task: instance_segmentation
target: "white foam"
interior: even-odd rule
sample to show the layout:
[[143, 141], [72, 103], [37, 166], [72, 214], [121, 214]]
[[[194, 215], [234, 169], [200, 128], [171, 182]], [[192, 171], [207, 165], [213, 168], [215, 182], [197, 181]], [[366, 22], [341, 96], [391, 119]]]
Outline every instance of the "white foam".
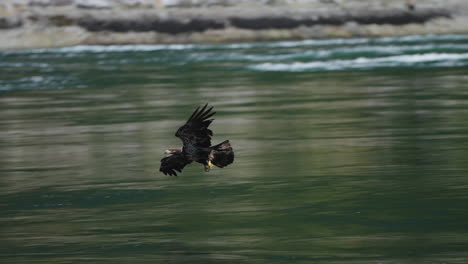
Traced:
[[157, 45], [145, 45], [140, 45], [81, 45], [61, 48], [51, 49], [35, 49], [26, 52], [29, 53], [81, 53], [85, 52], [94, 53], [117, 52], [144, 51], [148, 51], [171, 50], [183, 50], [192, 49], [197, 45], [189, 44], [179, 44]]
[[149, 44], [127, 45], [81, 45], [61, 48], [39, 49], [3, 52], [8, 53], [73, 53], [90, 52], [94, 53], [117, 52], [144, 51], [174, 50], [209, 49], [240, 49], [263, 48], [284, 48], [324, 46], [337, 46], [374, 44], [391, 43], [397, 43], [443, 41], [447, 41], [468, 40], [468, 35], [410, 35], [412, 36], [372, 38], [349, 38], [321, 39], [290, 41], [260, 42], [250, 43], [218, 44]]
[[377, 43], [381, 43], [394, 42], [398, 43], [405, 42], [416, 42], [437, 41], [451, 41], [464, 40], [468, 40], [468, 35], [446, 34], [448, 35], [437, 35], [429, 34], [427, 35], [411, 35], [407, 36], [391, 37], [386, 37], [376, 38], [375, 41]]
[[52, 89], [64, 89], [71, 86], [71, 87], [80, 88], [86, 87], [85, 85], [81, 84], [74, 85], [73, 83], [76, 83], [76, 79], [71, 76], [64, 77], [58, 76], [36, 75], [34, 76], [24, 77], [13, 80], [7, 81], [0, 81], [0, 91], [19, 90], [29, 90]]
[[189, 54], [185, 59], [189, 61], [205, 62], [208, 61], [239, 61], [262, 62], [278, 62], [291, 60], [318, 59], [323, 59], [346, 55], [347, 56], [354, 56], [359, 53], [368, 53], [381, 56], [384, 55], [397, 55], [409, 52], [428, 52], [436, 50], [447, 50], [468, 51], [468, 44], [425, 44], [423, 45], [388, 45], [380, 46], [364, 45], [329, 48], [310, 49], [298, 51], [293, 49], [282, 50], [276, 53], [272, 52], [265, 54], [258, 54], [239, 51], [211, 52], [194, 52]]
[[248, 54], [240, 52], [222, 54], [216, 58], [219, 60], [240, 60], [262, 62], [262, 61], [275, 62], [298, 59], [321, 59], [332, 58], [336, 56], [344, 56], [342, 55], [352, 56], [359, 53], [368, 53], [382, 56], [383, 55], [398, 55], [410, 52], [427, 52], [441, 50], [451, 50], [464, 51], [468, 52], [468, 44], [426, 44], [424, 45], [394, 45], [376, 46], [368, 45], [350, 46], [330, 48], [311, 49], [299, 52], [295, 50], [288, 51], [277, 54]]
[[248, 43], [228, 44], [224, 46], [224, 48], [235, 49], [242, 49], [262, 47], [275, 48], [287, 48], [307, 46], [325, 46], [342, 45], [346, 45], [361, 44], [368, 43], [371, 39], [363, 38], [350, 38], [348, 39], [340, 38], [338, 39], [323, 39], [311, 40], [289, 41], [266, 42], [260, 43]]
[[24, 63], [20, 62], [0, 62], [0, 67], [7, 67], [14, 68], [29, 67], [46, 68], [50, 67], [50, 64], [46, 63], [27, 62]]
[[432, 63], [431, 66], [439, 66], [443, 67], [456, 66], [460, 66], [460, 61], [468, 59], [468, 53], [457, 54], [443, 53], [428, 53], [426, 54], [403, 55], [373, 58], [367, 58], [363, 57], [349, 60], [335, 60], [321, 61], [305, 62], [283, 63], [265, 63], [248, 66], [249, 69], [261, 71], [287, 71], [291, 72], [321, 70], [334, 70], [355, 69], [378, 68], [384, 67], [407, 66], [415, 65], [425, 63]]
[[290, 48], [294, 47], [317, 46], [337, 46], [350, 45], [378, 43], [396, 43], [419, 42], [461, 40], [468, 40], [468, 35], [409, 35], [411, 36], [393, 37], [369, 38], [347, 38], [325, 39], [302, 40], [296, 41], [279, 41], [275, 42], [253, 43], [242, 43], [219, 45], [221, 47], [231, 49], [244, 49], [261, 47], [278, 48]]

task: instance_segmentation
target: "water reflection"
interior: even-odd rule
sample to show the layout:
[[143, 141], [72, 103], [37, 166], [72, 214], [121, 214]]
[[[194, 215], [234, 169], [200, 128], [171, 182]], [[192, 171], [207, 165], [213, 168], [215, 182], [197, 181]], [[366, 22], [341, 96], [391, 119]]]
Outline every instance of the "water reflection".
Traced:
[[[143, 67], [136, 70], [132, 76], [116, 76], [121, 73], [109, 73], [93, 77], [94, 88], [77, 89], [4, 92], [0, 98], [0, 140], [2, 248], [0, 254], [5, 263], [76, 262], [126, 263], [130, 261], [188, 263], [252, 262], [343, 263], [465, 263], [467, 258], [466, 213], [468, 181], [467, 111], [466, 80], [463, 69], [392, 71], [275, 74], [271, 73], [216, 72], [193, 68], [182, 68], [183, 74], [148, 74]], [[218, 112], [213, 128], [215, 132], [214, 142], [230, 139], [236, 150], [236, 162], [228, 168], [205, 173], [200, 165], [188, 166], [180, 177], [165, 177], [157, 172], [163, 149], [181, 144], [173, 134], [194, 107], [211, 101]]]

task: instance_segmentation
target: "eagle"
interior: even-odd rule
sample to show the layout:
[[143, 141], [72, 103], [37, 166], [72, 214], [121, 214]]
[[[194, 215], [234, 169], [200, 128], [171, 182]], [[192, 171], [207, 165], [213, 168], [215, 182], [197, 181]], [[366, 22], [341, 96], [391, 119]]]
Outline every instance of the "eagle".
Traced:
[[234, 153], [229, 141], [230, 140], [226, 140], [217, 145], [211, 146], [211, 137], [214, 133], [208, 128], [214, 119], [209, 119], [217, 112], [212, 112], [213, 107], [207, 108], [209, 104], [205, 104], [201, 109], [197, 107], [185, 124], [178, 129], [175, 136], [181, 139], [183, 144], [182, 148], [168, 148], [164, 153], [169, 155], [161, 159], [160, 172], [166, 175], [177, 176], [177, 172], [181, 173], [182, 169], [187, 165], [194, 161], [203, 164], [206, 172], [207, 172], [214, 166], [222, 168], [234, 162]]

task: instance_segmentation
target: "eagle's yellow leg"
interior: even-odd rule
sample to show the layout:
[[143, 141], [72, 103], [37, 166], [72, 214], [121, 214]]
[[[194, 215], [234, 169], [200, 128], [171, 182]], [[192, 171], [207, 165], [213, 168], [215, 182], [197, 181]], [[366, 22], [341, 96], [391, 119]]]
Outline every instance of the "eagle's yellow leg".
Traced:
[[209, 159], [208, 164], [209, 165], [205, 165], [205, 171], [207, 172], [211, 171], [210, 170], [214, 165]]

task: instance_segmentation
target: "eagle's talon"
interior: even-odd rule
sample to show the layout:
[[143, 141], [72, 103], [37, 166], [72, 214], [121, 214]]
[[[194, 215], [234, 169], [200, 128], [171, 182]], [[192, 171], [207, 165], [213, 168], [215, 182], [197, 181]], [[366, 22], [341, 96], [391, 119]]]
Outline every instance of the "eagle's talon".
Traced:
[[205, 172], [209, 172], [210, 170], [214, 165], [209, 159], [207, 166], [206, 164], [205, 167]]

